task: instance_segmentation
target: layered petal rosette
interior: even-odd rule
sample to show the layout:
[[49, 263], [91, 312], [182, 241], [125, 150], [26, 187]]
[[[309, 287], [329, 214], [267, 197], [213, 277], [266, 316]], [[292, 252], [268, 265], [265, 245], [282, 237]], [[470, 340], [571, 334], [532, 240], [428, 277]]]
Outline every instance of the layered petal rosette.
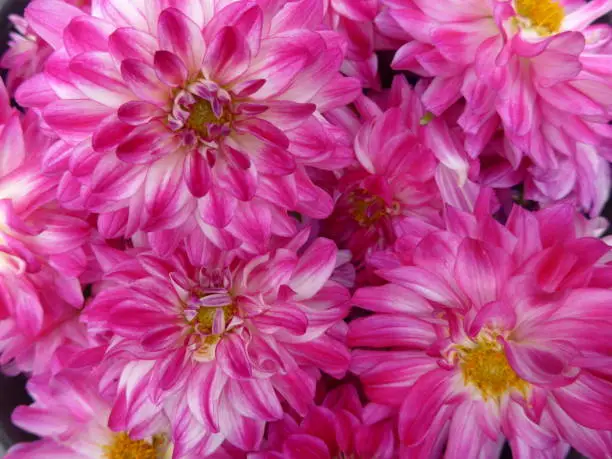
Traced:
[[332, 111], [328, 116], [335, 123], [344, 127], [354, 138], [354, 148], [358, 163], [345, 169], [337, 182], [332, 185], [337, 195], [334, 212], [323, 224], [323, 234], [338, 241], [341, 247], [350, 249], [355, 263], [361, 263], [372, 250], [384, 249], [393, 245], [397, 237], [411, 230], [411, 218], [416, 217], [433, 225], [442, 225], [443, 202], [448, 202], [471, 211], [479, 188], [468, 179], [470, 162], [461, 144], [461, 136], [451, 130], [451, 124], [444, 118], [431, 119], [418, 98], [427, 85], [420, 84], [413, 90], [404, 77], [395, 77], [391, 90], [373, 96], [373, 100], [363, 95], [354, 103], [359, 117], [350, 109]]
[[55, 353], [61, 346], [87, 342], [84, 332], [75, 317], [84, 300], [78, 277], [85, 271], [87, 261], [83, 247], [90, 235], [90, 226], [79, 215], [60, 209], [55, 199], [58, 182], [40, 173], [41, 156], [53, 141], [41, 132], [37, 115], [31, 112], [24, 116], [16, 110], [9, 108], [6, 88], [0, 84], [0, 364], [5, 372], [16, 373], [23, 371], [37, 373], [56, 370], [61, 357]]
[[196, 226], [222, 249], [241, 245], [254, 252], [264, 252], [271, 233], [290, 237], [296, 226], [286, 211], [294, 210], [318, 219], [330, 214], [332, 199], [312, 183], [305, 168], [336, 168], [351, 163], [351, 154], [346, 137], [320, 116], [323, 112], [352, 101], [361, 89], [358, 81], [338, 73], [344, 57], [344, 42], [338, 34], [328, 31], [316, 32], [323, 20], [323, 10], [304, 21], [301, 13], [306, 1], [178, 1], [169, 6], [164, 0], [131, 2], [104, 0], [95, 4], [90, 17], [62, 2], [38, 0], [29, 5], [25, 15], [34, 30], [55, 48], [43, 72], [20, 87], [17, 98], [22, 105], [40, 110], [48, 126], [66, 142], [65, 149], [47, 154], [49, 169], [64, 172], [60, 194], [64, 204], [100, 213], [99, 228], [104, 237], [130, 236], [138, 230], [162, 234], [176, 243]]
[[98, 393], [96, 381], [80, 372], [72, 370], [66, 370], [50, 380], [45, 377], [34, 377], [28, 383], [27, 389], [34, 400], [31, 406], [20, 406], [13, 412], [12, 421], [21, 428], [37, 435], [40, 439], [30, 443], [23, 443], [13, 446], [6, 455], [6, 459], [144, 459], [170, 459], [172, 455], [172, 447], [168, 440], [167, 423], [152, 404], [139, 407], [139, 412], [144, 416], [157, 415], [156, 425], [150, 427], [157, 433], [139, 438], [128, 432], [114, 432], [109, 429], [108, 422], [111, 411], [111, 407], [107, 400]]
[[245, 451], [256, 450], [260, 444], [266, 423], [283, 418], [283, 401], [300, 414], [305, 415], [314, 397], [315, 386], [321, 370], [335, 377], [341, 378], [348, 368], [349, 354], [344, 343], [346, 325], [342, 320], [348, 312], [350, 297], [345, 287], [329, 279], [335, 269], [337, 248], [331, 241], [319, 238], [298, 252], [309, 233], [301, 232], [298, 239], [283, 247], [256, 258], [242, 260], [227, 252], [221, 253], [198, 235], [191, 238], [185, 247], [165, 259], [158, 258], [153, 252], [141, 249], [126, 253], [104, 250], [101, 256], [107, 274], [95, 288], [97, 294], [83, 315], [91, 333], [113, 332], [104, 363], [120, 381], [112, 417], [113, 430], [123, 430], [136, 414], [133, 409], [144, 399], [151, 399], [170, 416], [176, 454], [202, 458], [213, 452], [224, 440]]
[[571, 446], [592, 459], [608, 457], [612, 443], [612, 383], [609, 377], [611, 344], [609, 328], [612, 321], [612, 295], [609, 272], [610, 247], [593, 237], [576, 237], [573, 206], [562, 205], [533, 214], [515, 206], [505, 227], [484, 213], [467, 214], [448, 207], [447, 230], [422, 230], [420, 239], [412, 235], [399, 242], [401, 263], [380, 270], [379, 275], [390, 283], [382, 286], [359, 288], [353, 302], [374, 314], [351, 322], [347, 341], [355, 348], [351, 370], [359, 375], [369, 400], [399, 409], [399, 432], [403, 457], [437, 457], [443, 453], [445, 458], [497, 457], [506, 437], [516, 457], [563, 457]]
[[379, 16], [378, 23], [382, 31], [396, 37], [398, 27], [413, 37], [396, 52], [393, 67], [411, 71], [434, 80], [423, 96], [423, 102], [430, 111], [438, 116], [462, 97], [467, 103], [459, 122], [471, 141], [465, 145], [473, 157], [478, 156], [499, 127], [503, 127], [502, 146], [498, 146], [493, 177], [489, 177], [489, 184], [502, 187], [517, 178], [526, 181], [527, 198], [548, 203], [571, 196], [581, 208], [594, 216], [600, 212], [609, 194], [610, 129], [608, 124], [612, 99], [612, 74], [608, 62], [610, 58], [609, 38], [612, 29], [606, 24], [592, 25], [593, 21], [609, 12], [612, 6], [607, 0], [583, 1], [522, 0], [508, 1], [471, 0], [466, 2], [433, 3], [420, 0], [385, 1], [389, 8]]
[[357, 390], [353, 385], [346, 384], [329, 391], [320, 405], [311, 407], [306, 416], [299, 421], [286, 413], [283, 420], [270, 424], [267, 434], [267, 440], [262, 452], [248, 454], [247, 459], [330, 459], [340, 457], [348, 457], [358, 459], [390, 459], [395, 457], [396, 439], [394, 433], [394, 424], [388, 417], [388, 409], [373, 404], [362, 406]]

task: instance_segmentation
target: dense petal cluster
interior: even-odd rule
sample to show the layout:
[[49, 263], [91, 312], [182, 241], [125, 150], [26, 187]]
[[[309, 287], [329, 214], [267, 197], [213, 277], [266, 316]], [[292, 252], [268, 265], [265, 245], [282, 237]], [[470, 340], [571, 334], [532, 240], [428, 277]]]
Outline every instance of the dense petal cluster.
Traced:
[[[437, 116], [461, 99], [464, 108], [458, 123], [473, 141], [465, 145], [472, 158], [484, 153], [489, 159], [483, 178], [490, 185], [501, 188], [524, 181], [529, 198], [549, 203], [571, 195], [583, 209], [593, 215], [600, 213], [609, 193], [610, 130], [608, 125], [612, 92], [608, 25], [592, 25], [593, 21], [609, 12], [612, 6], [607, 0], [584, 1], [480, 0], [435, 3], [419, 0], [382, 0], [389, 7], [377, 19], [382, 32], [398, 38], [398, 28], [410, 36], [395, 55], [392, 67], [411, 71], [434, 80], [423, 96], [423, 104]], [[498, 144], [487, 145], [501, 127], [504, 131]]]
[[[203, 433], [195, 447], [177, 439], [176, 449], [211, 453], [225, 439], [235, 446], [247, 451], [258, 448], [264, 432], [265, 422], [280, 419], [284, 413], [280, 401], [284, 401], [300, 414], [304, 414], [312, 402], [320, 369], [337, 378], [344, 376], [349, 364], [349, 354], [344, 344], [346, 325], [342, 320], [348, 312], [350, 296], [347, 289], [329, 278], [335, 268], [337, 250], [332, 241], [316, 238], [300, 256], [296, 253], [307, 234], [302, 231], [298, 239], [265, 255], [248, 260], [240, 260], [214, 249], [205, 239], [194, 237], [170, 258], [162, 259], [149, 251], [140, 249], [101, 255], [105, 274], [100, 283], [100, 291], [82, 315], [91, 333], [113, 333], [102, 366], [109, 360], [113, 367], [108, 370], [120, 374], [119, 394], [114, 409], [113, 425], [123, 425], [141, 414], [133, 409], [140, 406], [139, 400], [152, 399], [169, 412], [177, 409], [184, 415], [171, 421], [173, 429], [186, 428]], [[117, 368], [117, 360], [123, 361], [123, 368]], [[114, 254], [111, 265], [106, 259]]]
[[[612, 384], [601, 366], [609, 364], [610, 346], [608, 326], [612, 322], [610, 269], [604, 262], [612, 260], [610, 246], [592, 237], [576, 237], [573, 209], [565, 204], [532, 214], [516, 206], [504, 227], [487, 215], [472, 215], [448, 208], [446, 229], [426, 228], [418, 238], [412, 237], [397, 244], [398, 265], [382, 268], [377, 274], [390, 283], [383, 285], [358, 289], [353, 302], [375, 314], [350, 322], [349, 345], [361, 348], [354, 351], [352, 370], [358, 374], [371, 401], [399, 407], [399, 432], [401, 444], [412, 454], [430, 458], [443, 448], [448, 437], [446, 457], [471, 457], [484, 450], [490, 458], [499, 453], [501, 435], [506, 437], [516, 455], [536, 456], [553, 448], [553, 458], [566, 453], [570, 444], [589, 457], [604, 458], [610, 450], [612, 413], [608, 403], [612, 394]], [[466, 425], [466, 416], [474, 422]]]
[[0, 371], [8, 376], [25, 375], [32, 403], [13, 410], [12, 422], [39, 439], [9, 447], [7, 459], [461, 459], [506, 457], [564, 459], [570, 451], [595, 459], [612, 458], [612, 237], [609, 233], [612, 144], [612, 0], [30, 0], [21, 16], [10, 16], [14, 29], [0, 58], [6, 81], [0, 84]]
[[395, 457], [395, 437], [393, 431], [393, 424], [385, 408], [372, 404], [363, 407], [355, 386], [347, 384], [329, 391], [320, 406], [313, 406], [299, 423], [292, 417], [286, 414], [284, 419], [269, 426], [268, 441], [262, 452], [249, 454], [247, 459], [281, 459], [286, 458], [295, 459], [302, 458], [305, 454], [314, 459], [329, 459], [337, 457], [366, 457], [388, 459]]
[[[322, 33], [305, 28], [299, 12], [313, 2], [257, 2], [244, 0], [229, 2], [178, 2], [176, 7], [166, 7], [165, 2], [133, 2], [126, 8], [123, 1], [104, 1], [89, 16], [69, 5], [39, 0], [29, 5], [25, 18], [55, 48], [44, 71], [21, 86], [16, 97], [21, 104], [39, 109], [46, 123], [66, 143], [61, 152], [52, 152], [45, 158], [54, 171], [64, 171], [60, 200], [102, 214], [97, 226], [105, 237], [132, 236], [138, 229], [153, 233], [171, 229], [175, 240], [196, 226], [220, 247], [228, 249], [241, 244], [256, 252], [263, 252], [271, 234], [289, 236], [295, 229], [287, 210], [297, 211], [318, 219], [330, 214], [332, 200], [311, 182], [304, 167], [337, 168], [352, 161], [343, 137], [328, 126], [321, 113], [354, 100], [360, 88], [359, 82], [338, 73], [343, 60], [341, 37], [331, 32]], [[61, 20], [48, 24], [49, 13], [61, 9]], [[320, 25], [323, 10], [309, 20]]]

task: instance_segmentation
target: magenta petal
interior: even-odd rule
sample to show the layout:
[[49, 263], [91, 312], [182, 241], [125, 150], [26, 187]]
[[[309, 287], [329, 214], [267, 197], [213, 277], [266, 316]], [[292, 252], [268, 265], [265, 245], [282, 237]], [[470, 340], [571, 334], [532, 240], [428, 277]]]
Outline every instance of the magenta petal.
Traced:
[[78, 16], [73, 19], [65, 30], [63, 35], [65, 48], [70, 56], [75, 56], [81, 53], [92, 51], [107, 51], [108, 47], [108, 40], [109, 36], [114, 30], [113, 26], [103, 20], [90, 16]]
[[112, 150], [126, 138], [132, 131], [134, 127], [124, 123], [115, 116], [111, 116], [105, 120], [98, 128], [95, 133], [92, 140], [92, 146], [96, 151], [101, 152]]
[[173, 53], [166, 51], [156, 51], [154, 58], [154, 64], [157, 75], [163, 82], [172, 87], [180, 86], [186, 82], [188, 75], [187, 69], [181, 60]]
[[168, 141], [172, 139], [173, 135], [169, 133], [166, 127], [160, 123], [150, 123], [141, 126], [133, 130], [131, 134], [117, 147], [117, 157], [123, 161], [136, 164], [152, 162], [156, 157], [172, 152], [171, 145]]
[[118, 108], [117, 117], [123, 122], [130, 125], [137, 126], [148, 122], [155, 118], [164, 116], [164, 111], [157, 106], [151, 103], [142, 101], [130, 101]]
[[157, 49], [158, 44], [156, 38], [146, 32], [129, 27], [117, 29], [109, 38], [109, 50], [114, 59], [119, 63], [126, 59], [136, 59], [152, 65], [153, 63], [153, 56]]
[[377, 348], [398, 347], [408, 349], [425, 349], [432, 345], [437, 339], [434, 328], [428, 323], [422, 320], [403, 315], [381, 314], [376, 314], [369, 317], [355, 319], [350, 324], [347, 339], [347, 344], [352, 347], [366, 347]]
[[55, 131], [59, 136], [68, 142], [74, 144], [78, 143], [92, 135], [101, 123], [113, 110], [92, 100], [61, 100], [52, 103], [45, 108], [43, 116], [45, 120]]
[[147, 101], [163, 106], [170, 101], [170, 89], [160, 81], [153, 67], [141, 61], [134, 59], [125, 59], [121, 65], [121, 74], [128, 85], [136, 95]]
[[208, 363], [200, 363], [193, 373], [189, 381], [187, 392], [187, 398], [189, 407], [191, 412], [195, 418], [213, 432], [218, 432], [219, 428], [218, 414], [219, 412], [219, 399], [228, 379], [215, 362]]
[[199, 27], [195, 23], [176, 8], [169, 8], [160, 13], [158, 24], [158, 35], [160, 44], [163, 49], [172, 52], [181, 59], [189, 72], [190, 76], [195, 76], [200, 69], [203, 60], [206, 47]]
[[280, 419], [283, 415], [283, 410], [276, 394], [273, 386], [269, 379], [253, 379], [233, 380], [229, 381], [227, 395], [233, 402], [236, 411], [242, 415], [250, 418], [268, 421], [272, 421]]
[[272, 144], [284, 149], [289, 148], [289, 140], [285, 134], [277, 127], [265, 120], [257, 118], [250, 118], [239, 123], [236, 128], [238, 132], [249, 133], [261, 140]]
[[283, 457], [289, 459], [301, 459], [305, 458], [314, 459], [327, 459], [331, 458], [328, 448], [323, 440], [314, 436], [301, 434], [296, 434], [288, 437], [283, 444]]
[[204, 197], [208, 192], [211, 185], [211, 174], [210, 167], [206, 158], [197, 150], [186, 156], [183, 173], [185, 181], [190, 191], [194, 197]]
[[419, 378], [411, 388], [409, 393], [402, 405], [399, 416], [399, 433], [402, 443], [408, 446], [419, 444], [427, 434], [434, 420], [449, 397], [452, 389], [451, 380], [452, 373], [442, 369], [438, 369], [429, 372]]
[[233, 27], [223, 27], [209, 44], [203, 64], [203, 67], [208, 76], [221, 84], [227, 84], [240, 76], [248, 69], [250, 62], [250, 50], [243, 36]]
[[242, 339], [237, 334], [231, 333], [225, 335], [218, 344], [216, 350], [216, 361], [224, 372], [231, 378], [239, 379], [244, 378], [250, 378], [252, 375], [252, 367], [245, 349], [245, 345]]
[[201, 217], [204, 222], [217, 228], [223, 228], [227, 226], [232, 219], [237, 206], [237, 200], [226, 192], [222, 190], [213, 189], [198, 201], [199, 205], [199, 209]]
[[225, 393], [221, 399], [220, 411], [219, 415], [220, 421], [220, 430], [229, 443], [245, 451], [255, 451], [259, 449], [264, 434], [265, 422], [258, 419], [254, 419], [240, 415], [229, 400]]
[[289, 285], [298, 295], [298, 298], [310, 298], [318, 292], [329, 278], [335, 267], [337, 252], [337, 247], [333, 241], [323, 238], [318, 238], [307, 249], [300, 258]]
[[123, 103], [133, 98], [132, 93], [124, 83], [109, 53], [96, 51], [80, 54], [71, 60], [69, 67], [72, 76], [71, 80], [82, 92], [92, 99], [98, 102], [111, 107], [117, 107]]
[[238, 199], [242, 201], [248, 201], [252, 199], [255, 194], [257, 187], [257, 172], [253, 164], [249, 164], [248, 168], [245, 169], [224, 163], [216, 165], [215, 172], [219, 185]]

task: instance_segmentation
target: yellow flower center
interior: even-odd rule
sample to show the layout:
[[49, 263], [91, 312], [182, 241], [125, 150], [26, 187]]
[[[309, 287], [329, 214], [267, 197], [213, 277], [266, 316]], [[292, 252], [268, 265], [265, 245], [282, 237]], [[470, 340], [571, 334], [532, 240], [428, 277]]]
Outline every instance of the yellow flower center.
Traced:
[[400, 205], [395, 205], [393, 209], [388, 208], [385, 202], [381, 197], [373, 195], [362, 189], [357, 189], [349, 194], [348, 200], [351, 206], [350, 213], [354, 220], [360, 225], [364, 227], [370, 226], [378, 222], [381, 218], [399, 211], [398, 206]]
[[479, 337], [476, 342], [465, 346], [457, 346], [459, 358], [459, 365], [466, 385], [470, 384], [478, 388], [485, 400], [491, 398], [498, 399], [510, 390], [515, 389], [525, 394], [529, 384], [520, 378], [509, 364], [502, 345], [493, 338], [487, 337]]
[[132, 440], [127, 433], [122, 432], [115, 435], [112, 444], [103, 447], [105, 459], [156, 459], [160, 458], [159, 449], [163, 442], [162, 436], [154, 436], [152, 442], [141, 440]]
[[211, 307], [201, 307], [198, 312], [192, 323], [194, 325], [199, 324], [199, 331], [203, 333], [212, 333], [213, 324], [216, 313], [218, 309], [222, 309], [226, 325], [235, 316], [237, 309], [234, 304], [229, 304], [219, 308]]
[[559, 2], [550, 0], [516, 0], [515, 5], [516, 12], [521, 16], [529, 20], [530, 26], [534, 28], [539, 35], [544, 36], [551, 35], [559, 31], [564, 17], [564, 11], [563, 7]]
[[186, 127], [204, 136], [208, 135], [208, 125], [224, 125], [230, 123], [232, 119], [230, 111], [224, 110], [220, 117], [216, 116], [209, 101], [198, 97], [196, 101], [189, 109], [190, 111], [190, 115], [186, 123]]

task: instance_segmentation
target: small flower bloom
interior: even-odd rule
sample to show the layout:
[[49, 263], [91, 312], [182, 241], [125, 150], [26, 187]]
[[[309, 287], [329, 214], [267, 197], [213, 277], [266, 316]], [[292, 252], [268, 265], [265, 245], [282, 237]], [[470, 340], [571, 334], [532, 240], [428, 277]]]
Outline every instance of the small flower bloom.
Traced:
[[[116, 255], [120, 262], [108, 266], [93, 301], [82, 315], [92, 333], [113, 332], [106, 359], [108, 365], [118, 358], [124, 359], [118, 397], [114, 407], [114, 427], [118, 430], [135, 415], [132, 408], [140, 398], [150, 398], [167, 412], [173, 424], [175, 451], [205, 455], [213, 452], [224, 440], [246, 451], [258, 449], [266, 423], [283, 417], [282, 399], [299, 413], [304, 415], [314, 396], [315, 385], [321, 370], [341, 378], [348, 367], [349, 355], [344, 343], [345, 324], [342, 320], [348, 312], [350, 297], [345, 287], [329, 279], [335, 269], [337, 248], [330, 240], [316, 239], [300, 255], [296, 253], [308, 234], [302, 231], [299, 239], [270, 253], [242, 261], [230, 253], [218, 251], [196, 234], [170, 258], [162, 259], [143, 249]], [[203, 432], [194, 445], [188, 432]]]
[[323, 234], [338, 241], [339, 245], [350, 250], [356, 263], [360, 264], [370, 252], [392, 246], [397, 237], [410, 230], [404, 222], [413, 216], [434, 225], [441, 225], [443, 202], [450, 202], [467, 210], [472, 208], [479, 187], [468, 180], [469, 162], [460, 142], [443, 118], [435, 118], [425, 111], [419, 99], [419, 94], [425, 86], [421, 84], [413, 90], [404, 77], [395, 77], [391, 90], [372, 99], [362, 96], [355, 103], [360, 119], [348, 109], [334, 111], [327, 116], [345, 127], [355, 139], [354, 146], [358, 163], [344, 170], [335, 187], [338, 195], [334, 212], [323, 224]]
[[[418, 0], [385, 1], [389, 8], [379, 16], [378, 26], [395, 37], [398, 26], [414, 37], [396, 52], [393, 67], [411, 71], [434, 80], [422, 97], [428, 110], [439, 116], [462, 97], [467, 104], [458, 122], [467, 134], [466, 148], [472, 157], [477, 157], [501, 125], [507, 145], [495, 150], [503, 159], [494, 170], [498, 180], [521, 180], [519, 169], [527, 183], [527, 198], [550, 203], [572, 195], [580, 207], [594, 216], [600, 212], [608, 196], [610, 187], [609, 161], [609, 126], [612, 89], [612, 74], [608, 65], [610, 26], [604, 24], [592, 25], [593, 21], [609, 12], [612, 7], [607, 0], [583, 1], [524, 0], [504, 1], [472, 0], [441, 5]], [[495, 186], [505, 186], [498, 181]]]
[[13, 412], [12, 419], [15, 424], [23, 429], [38, 435], [42, 439], [29, 443], [24, 443], [13, 446], [6, 455], [6, 459], [47, 459], [51, 458], [74, 459], [171, 459], [172, 455], [172, 448], [160, 414], [152, 404], [139, 407], [140, 412], [149, 415], [155, 413], [157, 417], [156, 434], [137, 437], [127, 432], [114, 432], [109, 429], [108, 422], [111, 411], [110, 405], [97, 391], [96, 382], [82, 373], [71, 370], [66, 370], [50, 380], [45, 377], [35, 377], [28, 382], [28, 390], [35, 401], [32, 405], [19, 407]]
[[570, 445], [589, 457], [603, 458], [609, 455], [612, 426], [612, 385], [602, 369], [610, 363], [609, 326], [612, 322], [612, 297], [606, 261], [611, 257], [610, 247], [593, 237], [576, 237], [573, 206], [562, 205], [533, 214], [515, 206], [505, 227], [477, 208], [476, 216], [448, 208], [446, 232], [434, 228], [415, 241], [414, 234], [402, 241], [401, 265], [377, 272], [389, 284], [357, 290], [353, 303], [375, 314], [350, 322], [349, 345], [360, 348], [353, 353], [352, 371], [358, 374], [371, 401], [399, 409], [399, 439], [409, 457], [439, 455], [445, 446], [445, 457], [496, 457], [506, 436], [515, 455], [563, 457]]
[[[65, 173], [59, 197], [65, 202], [102, 214], [98, 226], [104, 237], [130, 237], [138, 230], [157, 233], [162, 240], [172, 233], [174, 244], [197, 227], [218, 246], [228, 250], [240, 244], [254, 252], [264, 252], [270, 235], [291, 236], [296, 225], [286, 212], [293, 210], [318, 218], [329, 215], [332, 199], [311, 182], [305, 167], [329, 169], [347, 164], [352, 160], [344, 139], [321, 117], [324, 112], [352, 101], [361, 89], [358, 81], [338, 73], [344, 57], [341, 37], [334, 33], [314, 31], [322, 24], [323, 10], [312, 16], [312, 27], [300, 20], [305, 2], [204, 1], [180, 2], [168, 9], [165, 2], [133, 3], [126, 9], [123, 0], [106, 0], [88, 16], [66, 4], [41, 0], [31, 3], [25, 14], [32, 27], [56, 49], [44, 71], [20, 87], [17, 99], [22, 105], [39, 109], [48, 125], [68, 144], [62, 160], [47, 156], [55, 169]], [[58, 20], [49, 24], [49, 14]]]

